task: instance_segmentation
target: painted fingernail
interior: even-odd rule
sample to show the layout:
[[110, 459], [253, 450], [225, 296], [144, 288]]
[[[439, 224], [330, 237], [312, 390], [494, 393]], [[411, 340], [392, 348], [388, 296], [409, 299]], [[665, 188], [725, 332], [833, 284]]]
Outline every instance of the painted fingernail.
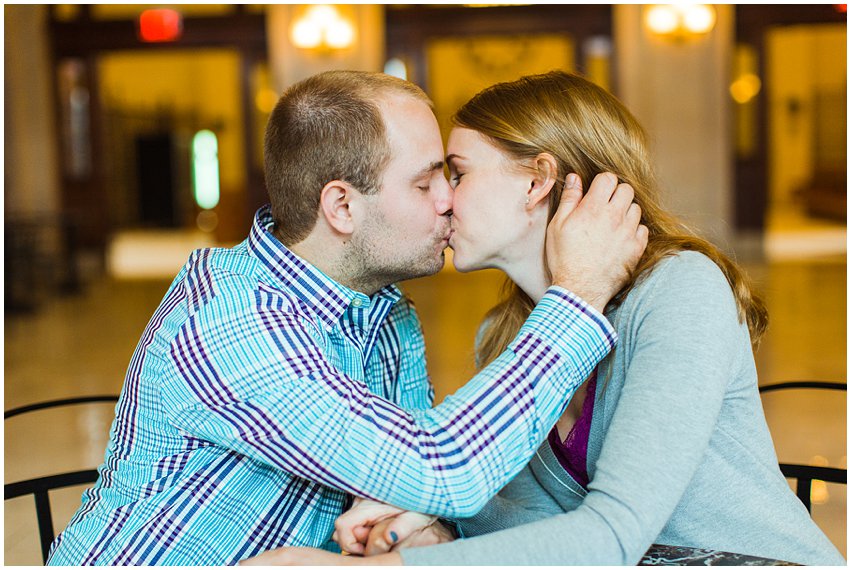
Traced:
[[394, 544], [398, 541], [398, 536], [396, 532], [392, 531], [391, 530], [390, 535], [391, 539]]

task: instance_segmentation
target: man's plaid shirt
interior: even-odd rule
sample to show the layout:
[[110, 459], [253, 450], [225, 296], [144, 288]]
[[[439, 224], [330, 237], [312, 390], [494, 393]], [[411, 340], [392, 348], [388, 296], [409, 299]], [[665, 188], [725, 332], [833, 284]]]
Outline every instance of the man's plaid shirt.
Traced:
[[284, 544], [332, 548], [333, 523], [352, 494], [447, 517], [471, 516], [525, 465], [564, 409], [571, 395], [615, 343], [615, 332], [605, 319], [566, 290], [551, 287], [511, 345], [499, 358], [437, 407], [431, 408], [433, 393], [426, 370], [424, 341], [416, 311], [393, 285], [369, 297], [340, 285], [281, 245], [271, 234], [272, 218], [267, 207], [258, 211], [248, 239], [233, 248], [196, 250], [176, 277], [143, 334], [129, 366], [98, 482], [83, 494], [82, 506], [54, 543], [49, 564], [228, 565]]

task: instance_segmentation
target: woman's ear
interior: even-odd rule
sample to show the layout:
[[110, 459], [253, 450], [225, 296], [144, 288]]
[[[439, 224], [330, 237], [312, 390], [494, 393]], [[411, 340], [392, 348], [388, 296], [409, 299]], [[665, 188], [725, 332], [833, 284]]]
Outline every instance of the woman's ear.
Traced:
[[530, 186], [527, 190], [526, 195], [526, 208], [530, 210], [543, 201], [548, 204], [548, 197], [555, 183], [557, 174], [557, 162], [554, 156], [549, 153], [540, 153], [535, 157], [533, 166], [534, 171]]
[[360, 193], [347, 183], [337, 179], [326, 184], [323, 188], [320, 195], [320, 212], [330, 227], [338, 233], [346, 235], [352, 234], [354, 230], [354, 223], [350, 206], [353, 200], [356, 200]]

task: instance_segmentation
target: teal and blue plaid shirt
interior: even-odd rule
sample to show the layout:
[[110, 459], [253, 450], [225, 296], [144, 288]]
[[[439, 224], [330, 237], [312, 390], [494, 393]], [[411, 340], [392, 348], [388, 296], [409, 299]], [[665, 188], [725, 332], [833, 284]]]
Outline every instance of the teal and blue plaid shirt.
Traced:
[[142, 336], [130, 364], [98, 481], [84, 493], [81, 507], [53, 545], [49, 564], [217, 565], [234, 563], [272, 548], [289, 545], [328, 547], [334, 523], [351, 494], [371, 498], [419, 511], [457, 517], [472, 516], [525, 465], [565, 407], [576, 388], [613, 346], [616, 334], [606, 320], [564, 289], [550, 288], [506, 353], [436, 408], [431, 408], [433, 393], [426, 371], [424, 341], [415, 309], [393, 285], [370, 297], [343, 287], [284, 247], [269, 232], [272, 222], [268, 207], [259, 210], [247, 241], [231, 249], [205, 249], [194, 252], [169, 289]]

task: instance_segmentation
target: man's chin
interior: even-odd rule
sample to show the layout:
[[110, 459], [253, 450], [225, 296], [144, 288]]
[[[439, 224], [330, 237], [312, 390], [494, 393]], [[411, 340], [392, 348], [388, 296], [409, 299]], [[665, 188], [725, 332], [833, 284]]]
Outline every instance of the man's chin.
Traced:
[[441, 251], [438, 257], [434, 258], [431, 262], [419, 264], [415, 266], [412, 264], [411, 269], [413, 270], [406, 275], [396, 280], [398, 281], [402, 281], [432, 276], [441, 271], [445, 264], [445, 254]]
[[421, 275], [422, 277], [429, 276], [436, 274], [442, 270], [446, 263], [446, 259], [445, 252], [441, 251], [438, 257], [425, 272]]

